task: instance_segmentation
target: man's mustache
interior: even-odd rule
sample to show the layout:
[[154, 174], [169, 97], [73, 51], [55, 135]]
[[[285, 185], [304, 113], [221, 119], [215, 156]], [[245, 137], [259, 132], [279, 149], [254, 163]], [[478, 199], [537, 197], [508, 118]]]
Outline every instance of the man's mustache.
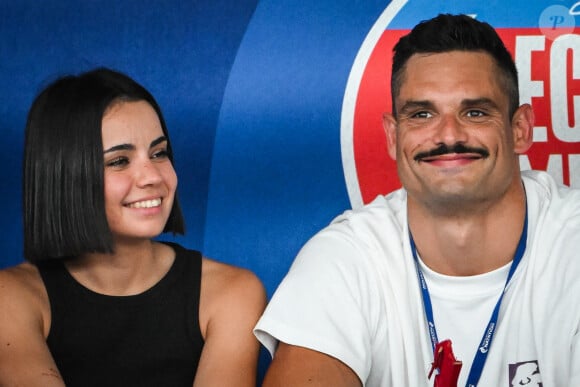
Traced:
[[442, 144], [438, 147], [429, 151], [417, 153], [414, 157], [414, 161], [419, 161], [424, 158], [438, 156], [448, 154], [452, 154], [473, 153], [478, 154], [485, 158], [489, 157], [489, 153], [486, 149], [482, 148], [474, 148], [466, 146], [460, 143], [456, 143], [455, 145], [449, 146], [445, 144]]

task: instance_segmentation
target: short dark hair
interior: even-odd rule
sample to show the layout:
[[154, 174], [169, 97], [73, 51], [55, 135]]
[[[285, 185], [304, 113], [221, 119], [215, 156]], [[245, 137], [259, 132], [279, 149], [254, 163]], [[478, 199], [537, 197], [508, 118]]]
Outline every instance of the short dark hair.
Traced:
[[395, 107], [395, 99], [398, 95], [403, 81], [405, 66], [411, 56], [418, 53], [440, 53], [454, 51], [478, 51], [488, 53], [496, 63], [500, 71], [500, 85], [505, 87], [509, 102], [509, 116], [513, 116], [519, 105], [518, 77], [516, 67], [513, 58], [492, 26], [487, 23], [476, 20], [466, 15], [441, 14], [432, 19], [423, 21], [413, 28], [411, 32], [400, 39], [393, 49], [394, 53], [392, 67], [391, 92], [393, 113], [396, 114]]
[[[104, 192], [104, 169], [102, 139], [102, 119], [109, 106], [121, 101], [146, 101], [157, 112], [164, 135], [168, 138], [167, 146], [170, 159], [173, 163], [168, 131], [160, 107], [152, 95], [142, 86], [126, 75], [108, 68], [99, 68], [82, 74], [65, 76], [53, 82], [40, 93], [33, 102], [27, 118], [23, 167], [23, 200], [24, 258], [31, 262], [38, 262], [43, 260], [75, 257], [81, 254], [91, 252], [112, 253], [114, 249], [113, 238], [106, 218]], [[176, 193], [171, 213], [163, 231], [184, 234], [184, 220]]]

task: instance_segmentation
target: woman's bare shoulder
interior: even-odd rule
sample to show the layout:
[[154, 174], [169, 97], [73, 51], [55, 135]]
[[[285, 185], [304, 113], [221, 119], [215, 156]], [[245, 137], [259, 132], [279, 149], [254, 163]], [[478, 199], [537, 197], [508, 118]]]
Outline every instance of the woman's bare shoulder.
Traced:
[[46, 343], [49, 326], [49, 305], [42, 279], [36, 267], [28, 262], [0, 271], [0, 336], [0, 385], [53, 386], [64, 387], [62, 380]]
[[202, 284], [216, 296], [223, 296], [231, 293], [235, 293], [242, 291], [252, 293], [256, 293], [261, 297], [264, 293], [264, 289], [261, 281], [253, 272], [247, 269], [216, 261], [210, 258], [204, 257], [202, 261]]
[[47, 294], [43, 282], [36, 266], [27, 262], [18, 265], [0, 270], [0, 309], [7, 310], [11, 310], [18, 313], [29, 314], [32, 316], [42, 317], [44, 320], [48, 312], [49, 307]]
[[44, 291], [44, 285], [36, 266], [27, 262], [0, 270], [0, 288], [4, 292], [9, 293], [13, 296], [21, 294], [24, 295], [37, 296]]
[[201, 313], [211, 319], [211, 316], [223, 315], [224, 314], [237, 318], [242, 318], [246, 317], [253, 319], [260, 315], [263, 311], [266, 301], [266, 293], [263, 285], [258, 276], [250, 270], [219, 262], [204, 256], [202, 266], [201, 296], [200, 305]]

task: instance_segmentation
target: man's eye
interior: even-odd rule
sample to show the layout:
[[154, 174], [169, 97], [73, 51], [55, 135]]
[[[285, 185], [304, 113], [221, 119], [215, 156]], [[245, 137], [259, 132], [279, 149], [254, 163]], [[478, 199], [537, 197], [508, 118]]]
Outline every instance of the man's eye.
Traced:
[[123, 157], [118, 157], [108, 161], [106, 164], [106, 166], [111, 167], [119, 167], [126, 166], [129, 162], [127, 158]]
[[470, 117], [482, 117], [486, 115], [485, 113], [479, 110], [470, 110], [467, 112], [467, 116]]
[[411, 116], [411, 118], [417, 118], [421, 119], [430, 118], [432, 117], [432, 114], [426, 111], [422, 111], [414, 113]]

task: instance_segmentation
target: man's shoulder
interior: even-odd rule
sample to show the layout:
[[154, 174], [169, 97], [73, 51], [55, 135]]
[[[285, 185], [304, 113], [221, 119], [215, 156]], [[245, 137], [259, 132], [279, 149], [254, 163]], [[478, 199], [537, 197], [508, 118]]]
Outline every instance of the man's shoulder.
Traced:
[[526, 192], [529, 207], [533, 212], [536, 207], [540, 212], [545, 211], [548, 215], [552, 215], [561, 220], [569, 218], [578, 218], [580, 214], [580, 189], [570, 187], [557, 182], [551, 175], [543, 171], [528, 170], [522, 172], [522, 179], [526, 188]]
[[362, 206], [348, 210], [334, 218], [330, 225], [342, 224], [353, 227], [369, 227], [386, 222], [397, 223], [402, 223], [406, 221], [406, 192], [401, 189], [385, 195], [380, 195], [370, 202]]
[[[406, 205], [406, 193], [400, 189], [388, 195], [376, 197], [373, 201], [361, 207], [349, 210], [336, 217], [329, 225], [318, 232], [306, 245], [307, 250], [333, 252], [333, 256], [344, 256], [345, 259], [350, 260], [356, 251], [360, 255], [369, 256], [376, 252], [383, 256], [400, 256], [402, 241], [405, 237], [407, 228]], [[347, 250], [350, 254], [344, 254]]]
[[[573, 278], [580, 274], [580, 262], [577, 258], [577, 247], [580, 243], [580, 190], [568, 187], [558, 183], [547, 173], [539, 171], [527, 171], [522, 174], [526, 188], [526, 193], [528, 201], [529, 223], [529, 231], [534, 240], [533, 247], [534, 255], [540, 262], [551, 263], [547, 265], [542, 264], [537, 266], [539, 274], [543, 274], [547, 267], [552, 267], [556, 270], [563, 270], [561, 275], [567, 277], [574, 272]], [[553, 256], [553, 259], [545, 259]]]

